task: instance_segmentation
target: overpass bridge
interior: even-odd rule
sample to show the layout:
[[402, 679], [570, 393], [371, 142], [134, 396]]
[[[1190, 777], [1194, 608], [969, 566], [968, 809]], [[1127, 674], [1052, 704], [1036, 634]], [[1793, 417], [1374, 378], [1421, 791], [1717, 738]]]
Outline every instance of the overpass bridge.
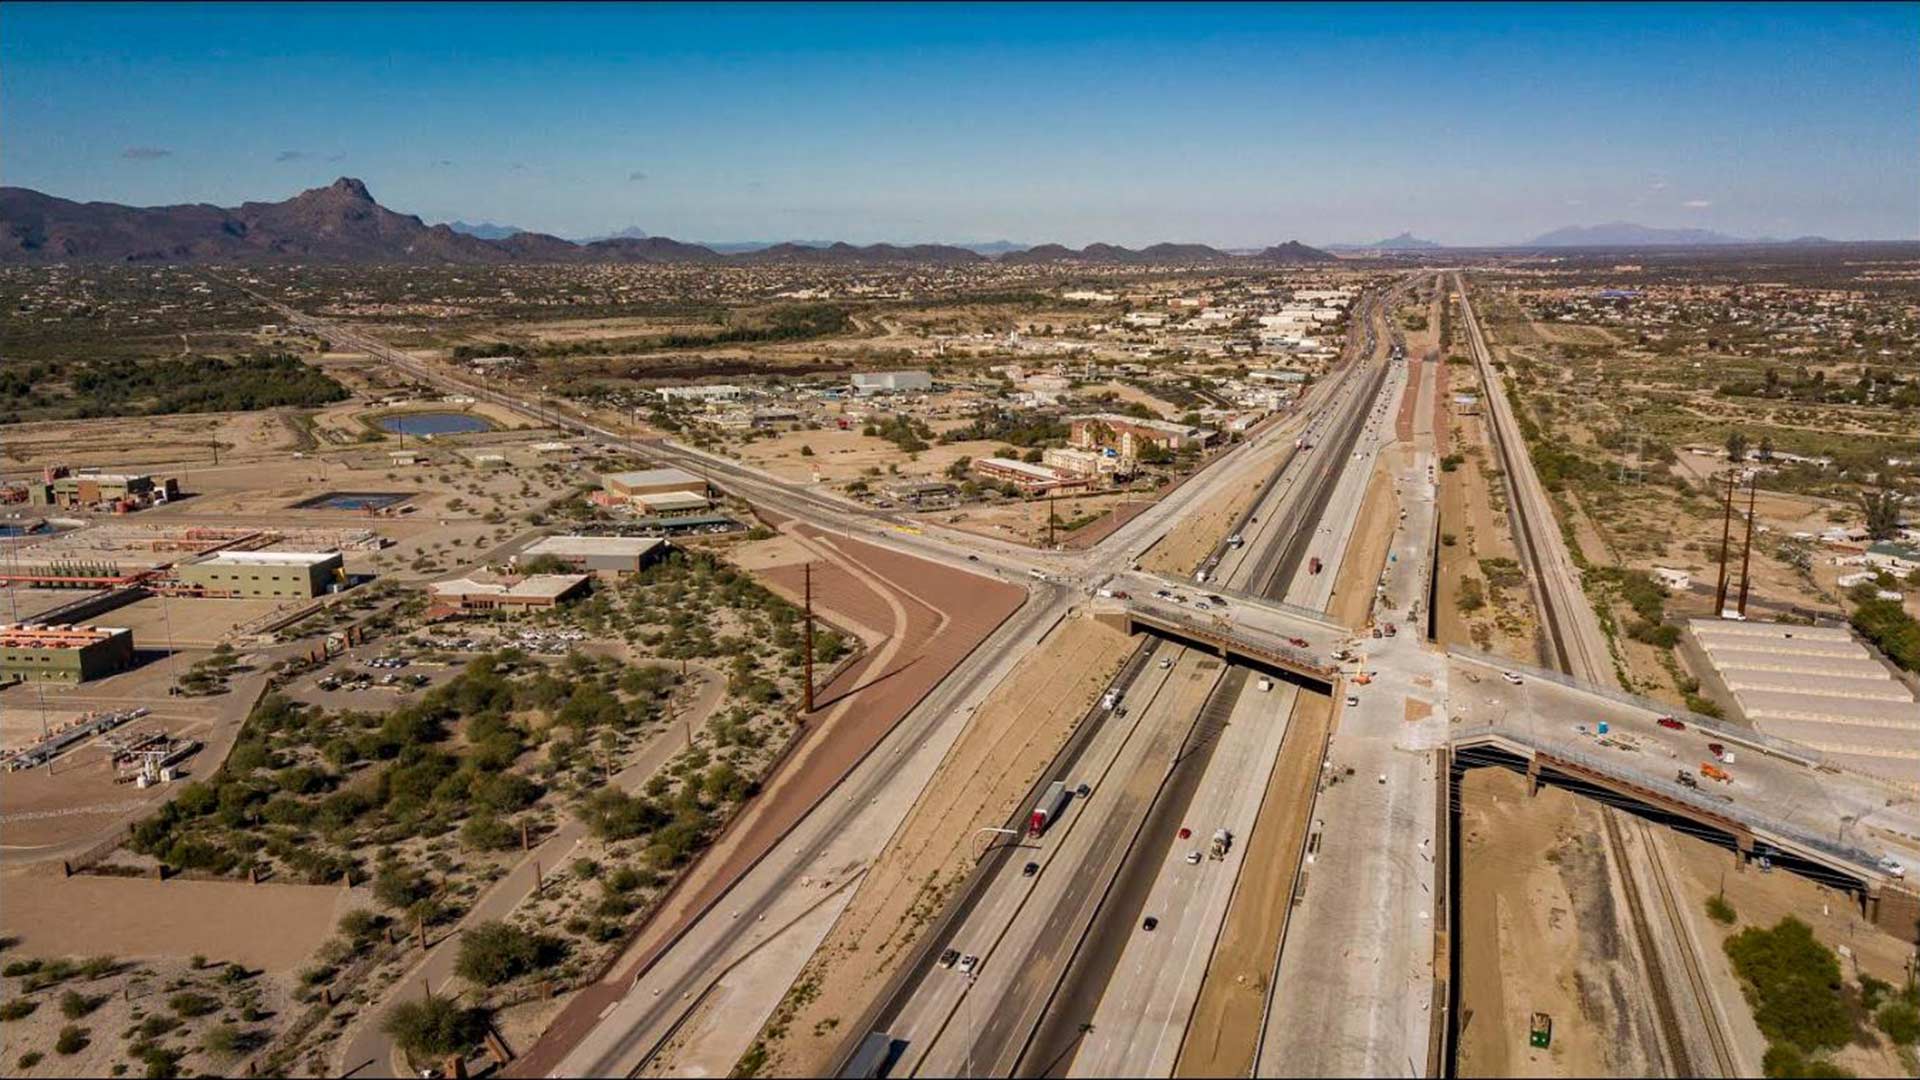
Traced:
[[[1719, 836], [1745, 858], [1762, 856], [1814, 879], [1856, 893], [1866, 918], [1906, 941], [1920, 940], [1920, 798], [1879, 780], [1832, 767], [1816, 751], [1633, 695], [1591, 687], [1559, 674], [1455, 649], [1449, 656], [1451, 689], [1448, 745], [1456, 771], [1475, 764], [1510, 764], [1525, 771], [1530, 795], [1543, 781], [1576, 787], [1681, 828]], [[1709, 780], [1698, 769], [1711, 763], [1730, 776], [1726, 781]], [[1718, 758], [1706, 749], [1711, 742], [1724, 748]]]
[[1116, 575], [1107, 582], [1093, 608], [1095, 617], [1130, 634], [1146, 632], [1177, 639], [1330, 692], [1342, 673], [1336, 655], [1352, 636], [1352, 631], [1316, 611], [1229, 589], [1209, 587], [1152, 574], [1132, 572]]

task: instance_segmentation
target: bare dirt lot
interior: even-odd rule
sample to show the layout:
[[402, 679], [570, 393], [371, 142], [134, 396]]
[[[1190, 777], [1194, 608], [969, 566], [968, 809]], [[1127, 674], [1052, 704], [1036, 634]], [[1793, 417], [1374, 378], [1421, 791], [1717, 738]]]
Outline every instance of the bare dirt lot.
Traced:
[[[987, 440], [936, 444], [912, 456], [885, 439], [861, 434], [859, 423], [847, 430], [832, 428], [786, 432], [748, 442], [733, 451], [739, 459], [792, 483], [811, 483], [817, 478], [824, 483], [843, 484], [866, 476], [876, 485], [903, 479], [944, 477], [948, 467], [963, 456], [977, 459], [994, 455], [1002, 443]], [[803, 447], [813, 450], [811, 456], [801, 453]]]
[[20, 951], [37, 956], [94, 955], [190, 957], [199, 953], [274, 971], [289, 971], [303, 963], [332, 931], [341, 914], [366, 902], [344, 888], [287, 884], [119, 877], [80, 875], [64, 879], [56, 873], [11, 875], [5, 880], [6, 902], [0, 914], [0, 931], [21, 939]]
[[[1462, 1077], [1644, 1075], [1659, 1057], [1648, 1053], [1654, 1036], [1608, 871], [1596, 806], [1558, 788], [1544, 787], [1529, 799], [1524, 778], [1504, 769], [1482, 768], [1468, 771], [1459, 784], [1461, 852], [1458, 884], [1460, 1004], [1457, 1068]], [[1528, 1046], [1529, 1017], [1536, 1010], [1555, 1017], [1552, 1047], [1543, 1051]]]

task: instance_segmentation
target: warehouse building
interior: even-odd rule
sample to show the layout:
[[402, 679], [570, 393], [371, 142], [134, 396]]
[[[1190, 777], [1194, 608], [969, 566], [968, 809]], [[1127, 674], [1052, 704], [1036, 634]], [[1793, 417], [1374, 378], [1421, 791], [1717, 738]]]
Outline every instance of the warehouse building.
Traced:
[[666, 492], [639, 494], [631, 497], [631, 503], [636, 509], [653, 516], [665, 518], [705, 514], [712, 506], [711, 500], [703, 495], [685, 491], [670, 491]]
[[129, 629], [68, 625], [37, 627], [0, 625], [0, 678], [9, 681], [38, 681], [77, 684], [131, 668], [134, 658], [133, 635]]
[[705, 479], [678, 468], [665, 467], [654, 469], [607, 474], [601, 477], [603, 490], [610, 496], [622, 500], [631, 500], [638, 496], [665, 494], [679, 492], [710, 498], [711, 490]]
[[924, 392], [932, 389], [932, 376], [925, 370], [904, 370], [885, 372], [855, 373], [851, 376], [851, 386], [855, 393], [861, 396], [888, 393]]
[[607, 574], [636, 573], [666, 555], [671, 549], [667, 542], [658, 538], [603, 536], [563, 535], [545, 537], [522, 551], [518, 559], [523, 563], [542, 558], [553, 558], [579, 571]]
[[1920, 705], [1909, 690], [1849, 629], [1754, 621], [1693, 619], [1688, 628], [1695, 645], [1746, 721], [1765, 734], [1799, 743], [1822, 753], [1833, 765], [1907, 784], [1920, 783]]
[[71, 475], [59, 475], [28, 483], [29, 502], [38, 505], [69, 507], [83, 507], [126, 502], [142, 506], [173, 500], [179, 496], [178, 480], [167, 478], [158, 480], [147, 474], [80, 473]]
[[322, 595], [345, 583], [343, 556], [337, 552], [226, 551], [178, 566], [174, 573], [179, 582], [196, 587], [204, 595], [231, 598], [276, 598], [309, 599]]

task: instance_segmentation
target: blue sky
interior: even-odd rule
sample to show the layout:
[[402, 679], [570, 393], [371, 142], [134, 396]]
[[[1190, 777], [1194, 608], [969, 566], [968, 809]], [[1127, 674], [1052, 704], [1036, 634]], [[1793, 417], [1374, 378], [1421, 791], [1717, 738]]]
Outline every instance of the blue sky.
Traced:
[[1565, 224], [1623, 220], [1759, 236], [1920, 237], [1920, 6], [1103, 7], [75, 6], [9, 3], [0, 17], [0, 181], [74, 198], [144, 204], [278, 199], [345, 174], [364, 179], [383, 204], [433, 220], [486, 219], [575, 237], [630, 226], [687, 239], [1195, 241], [1225, 245], [1370, 240], [1406, 229], [1448, 243], [1516, 241]]

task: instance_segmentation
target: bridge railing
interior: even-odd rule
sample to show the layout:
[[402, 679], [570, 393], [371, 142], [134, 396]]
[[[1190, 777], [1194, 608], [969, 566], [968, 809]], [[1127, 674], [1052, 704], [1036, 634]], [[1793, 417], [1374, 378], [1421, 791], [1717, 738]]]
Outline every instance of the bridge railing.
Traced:
[[1258, 641], [1242, 628], [1230, 623], [1225, 628], [1201, 621], [1175, 608], [1156, 605], [1131, 604], [1128, 609], [1130, 616], [1138, 620], [1162, 622], [1182, 633], [1230, 647], [1331, 680], [1338, 670], [1329, 662], [1277, 639], [1270, 643], [1264, 640], [1270, 636], [1261, 631]]
[[1821, 752], [1805, 745], [1767, 735], [1752, 729], [1732, 726], [1722, 719], [1713, 718], [1662, 702], [1576, 679], [1560, 672], [1517, 663], [1510, 659], [1458, 646], [1449, 646], [1449, 655], [1504, 671], [1509, 670], [1656, 715], [1671, 715], [1700, 730], [1703, 734], [1734, 744], [1748, 747], [1811, 767], [1832, 767]]
[[1783, 816], [1759, 812], [1735, 802], [1720, 802], [1662, 775], [1655, 774], [1615, 757], [1604, 757], [1568, 745], [1561, 740], [1541, 738], [1536, 732], [1498, 723], [1487, 723], [1457, 727], [1448, 734], [1452, 745], [1466, 744], [1482, 738], [1495, 738], [1525, 746], [1601, 775], [1612, 777], [1672, 801], [1762, 832], [1772, 842], [1779, 839], [1801, 850], [1855, 865], [1865, 871], [1877, 873], [1877, 858], [1865, 850], [1820, 836], [1785, 820]]

